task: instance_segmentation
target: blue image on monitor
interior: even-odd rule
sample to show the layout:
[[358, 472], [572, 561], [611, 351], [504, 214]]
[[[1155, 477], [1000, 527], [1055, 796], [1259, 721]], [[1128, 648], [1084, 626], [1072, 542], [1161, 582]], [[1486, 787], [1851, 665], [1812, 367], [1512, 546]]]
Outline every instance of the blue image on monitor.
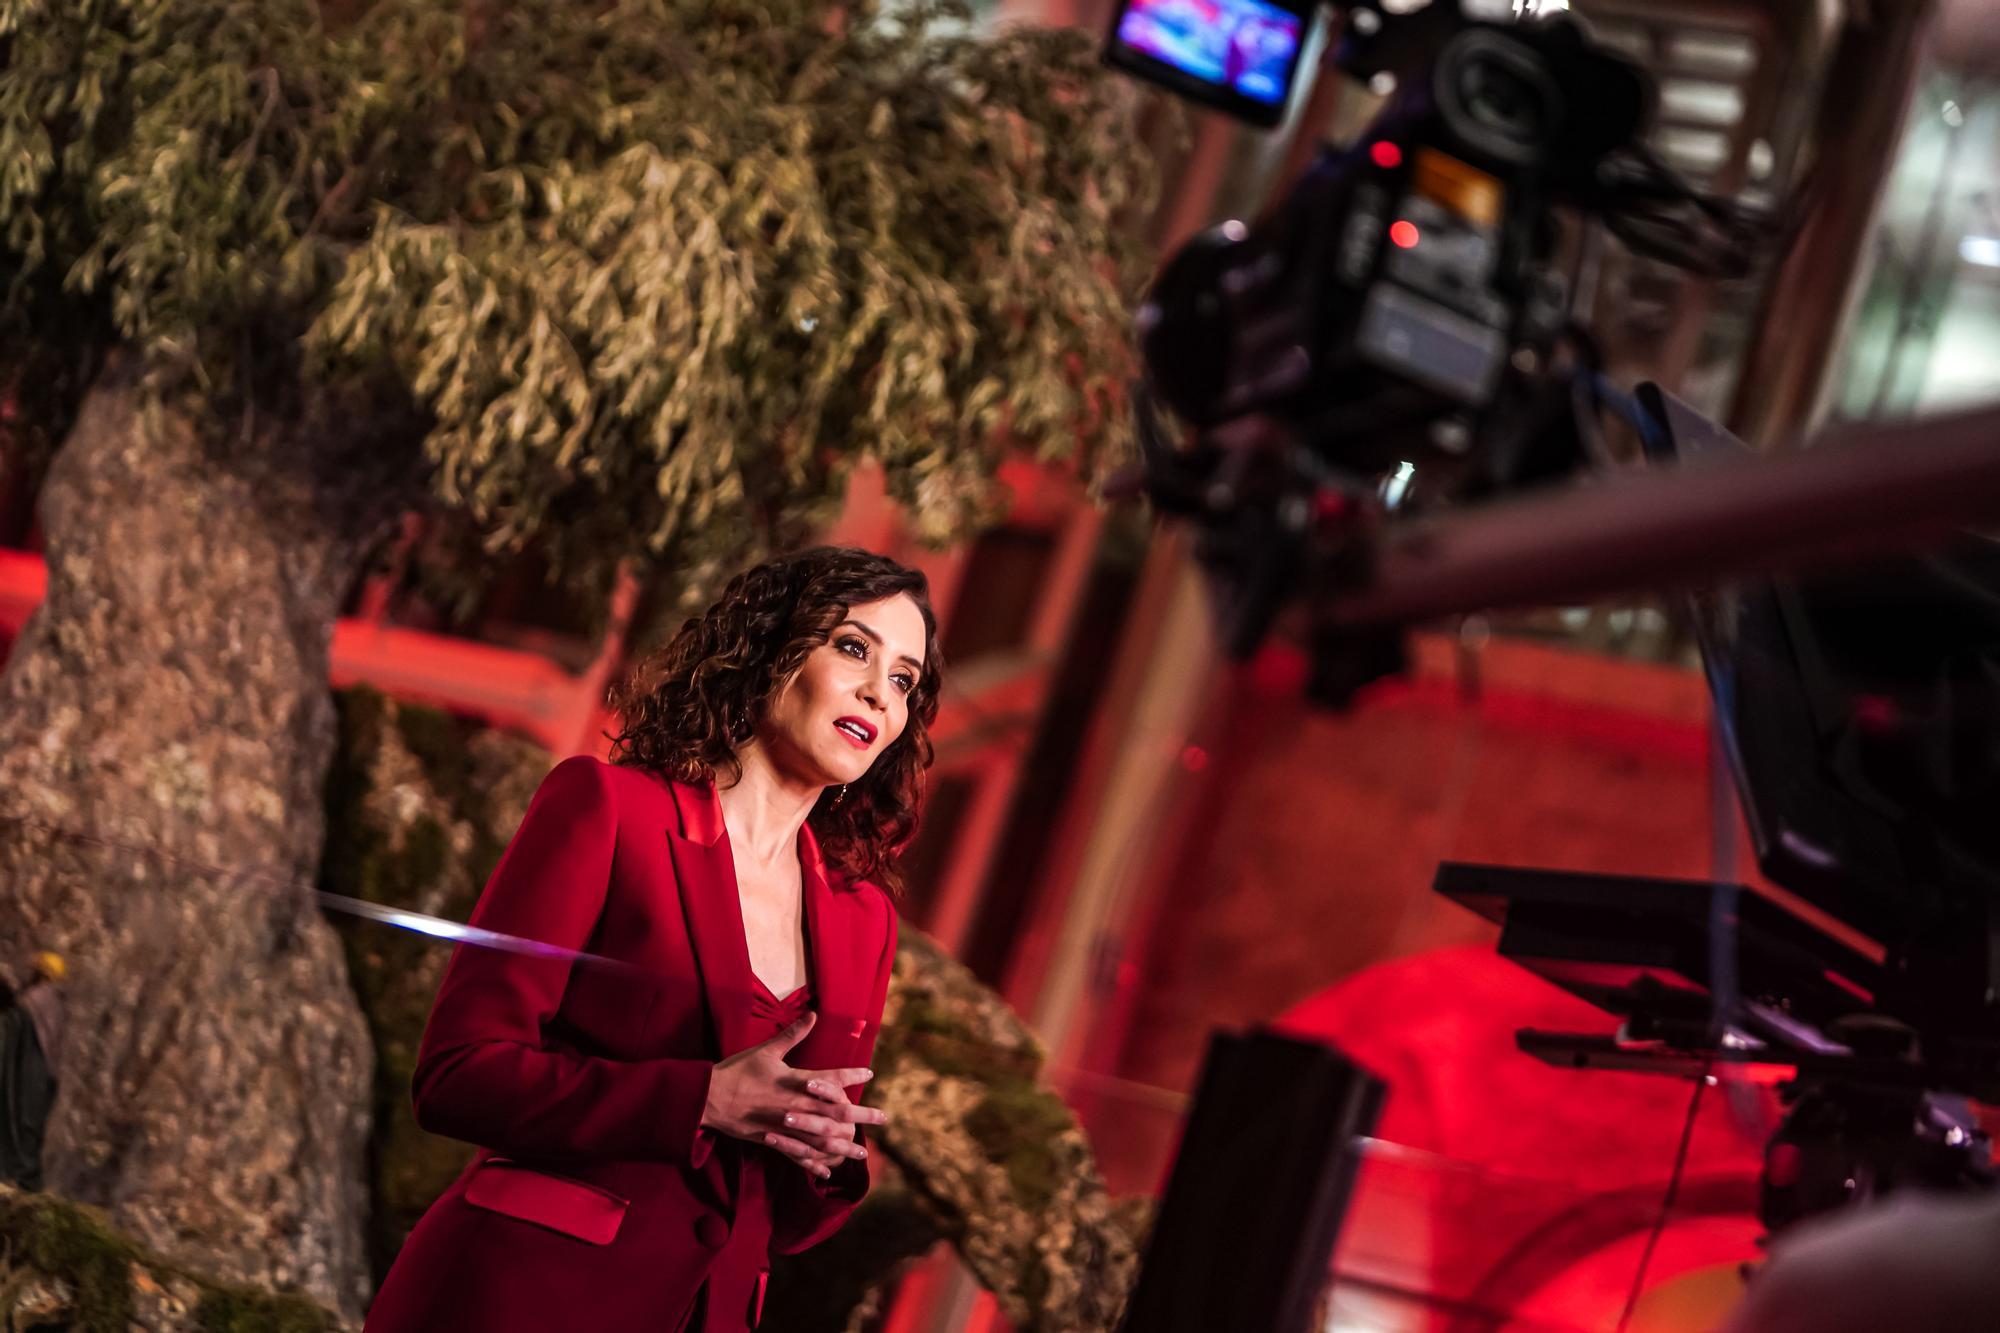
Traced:
[[1281, 102], [1287, 90], [1287, 77], [1300, 45], [1301, 17], [1259, 0], [1132, 0], [1118, 26], [1119, 42], [1202, 81], [1232, 89], [1247, 98], [1268, 104]]

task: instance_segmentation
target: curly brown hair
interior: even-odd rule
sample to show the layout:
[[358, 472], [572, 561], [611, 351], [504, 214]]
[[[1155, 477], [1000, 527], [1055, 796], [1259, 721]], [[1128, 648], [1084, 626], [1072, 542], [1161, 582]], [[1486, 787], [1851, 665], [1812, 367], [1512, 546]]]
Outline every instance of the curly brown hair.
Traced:
[[774, 694], [829, 637], [851, 607], [903, 593], [915, 601], [925, 625], [925, 645], [919, 681], [910, 693], [906, 728], [838, 802], [821, 801], [807, 820], [829, 865], [852, 879], [869, 881], [898, 896], [903, 884], [894, 860], [917, 830], [923, 775], [934, 755], [927, 731], [938, 710], [942, 666], [926, 576], [886, 557], [856, 548], [817, 547], [767, 561], [735, 577], [705, 613], [688, 619], [657, 654], [623, 683], [612, 700], [622, 717], [622, 730], [612, 737], [612, 761], [686, 782], [733, 783], [742, 773], [735, 750], [752, 736]]

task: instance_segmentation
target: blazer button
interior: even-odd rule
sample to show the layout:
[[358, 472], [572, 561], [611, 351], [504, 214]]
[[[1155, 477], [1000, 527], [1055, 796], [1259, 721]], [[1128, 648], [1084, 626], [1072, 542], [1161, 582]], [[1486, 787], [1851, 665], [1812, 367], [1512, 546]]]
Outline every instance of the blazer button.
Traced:
[[697, 1239], [706, 1247], [718, 1249], [728, 1240], [729, 1229], [720, 1217], [712, 1214], [705, 1214], [698, 1218], [695, 1228]]

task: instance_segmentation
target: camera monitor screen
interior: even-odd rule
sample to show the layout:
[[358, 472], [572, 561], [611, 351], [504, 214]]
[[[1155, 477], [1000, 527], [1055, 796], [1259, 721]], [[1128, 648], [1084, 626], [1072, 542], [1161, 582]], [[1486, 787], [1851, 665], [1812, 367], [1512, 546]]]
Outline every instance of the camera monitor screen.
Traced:
[[1263, 0], [1124, 0], [1118, 11], [1104, 58], [1111, 64], [1256, 124], [1273, 127], [1281, 121], [1309, 30], [1310, 0], [1301, 9]]
[[[1694, 596], [1691, 607], [1724, 743], [1736, 777], [1747, 822], [1764, 874], [1840, 920], [1885, 942], [1899, 940], [2000, 893], [2000, 682], [2000, 542], [1964, 533], [1942, 550], [1800, 576], [1756, 578]], [[1637, 396], [1666, 428], [1648, 452], [1698, 467], [1748, 452], [1746, 445], [1650, 383]]]

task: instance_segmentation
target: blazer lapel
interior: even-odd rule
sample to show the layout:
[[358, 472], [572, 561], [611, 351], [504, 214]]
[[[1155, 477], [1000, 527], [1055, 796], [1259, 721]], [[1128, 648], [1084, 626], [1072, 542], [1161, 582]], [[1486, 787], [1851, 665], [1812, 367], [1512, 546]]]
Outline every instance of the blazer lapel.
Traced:
[[689, 785], [674, 781], [671, 786], [680, 826], [666, 830], [688, 931], [693, 944], [707, 1007], [710, 1030], [720, 1057], [725, 1058], [753, 1044], [749, 1020], [752, 977], [732, 854], [712, 784]]
[[863, 957], [878, 941], [856, 939], [840, 896], [833, 887], [810, 826], [802, 826], [798, 840], [814, 1007], [819, 1015], [812, 1033], [787, 1059], [795, 1067], [814, 1069], [840, 1067], [853, 1063], [854, 1044], [865, 1028], [876, 957]]

